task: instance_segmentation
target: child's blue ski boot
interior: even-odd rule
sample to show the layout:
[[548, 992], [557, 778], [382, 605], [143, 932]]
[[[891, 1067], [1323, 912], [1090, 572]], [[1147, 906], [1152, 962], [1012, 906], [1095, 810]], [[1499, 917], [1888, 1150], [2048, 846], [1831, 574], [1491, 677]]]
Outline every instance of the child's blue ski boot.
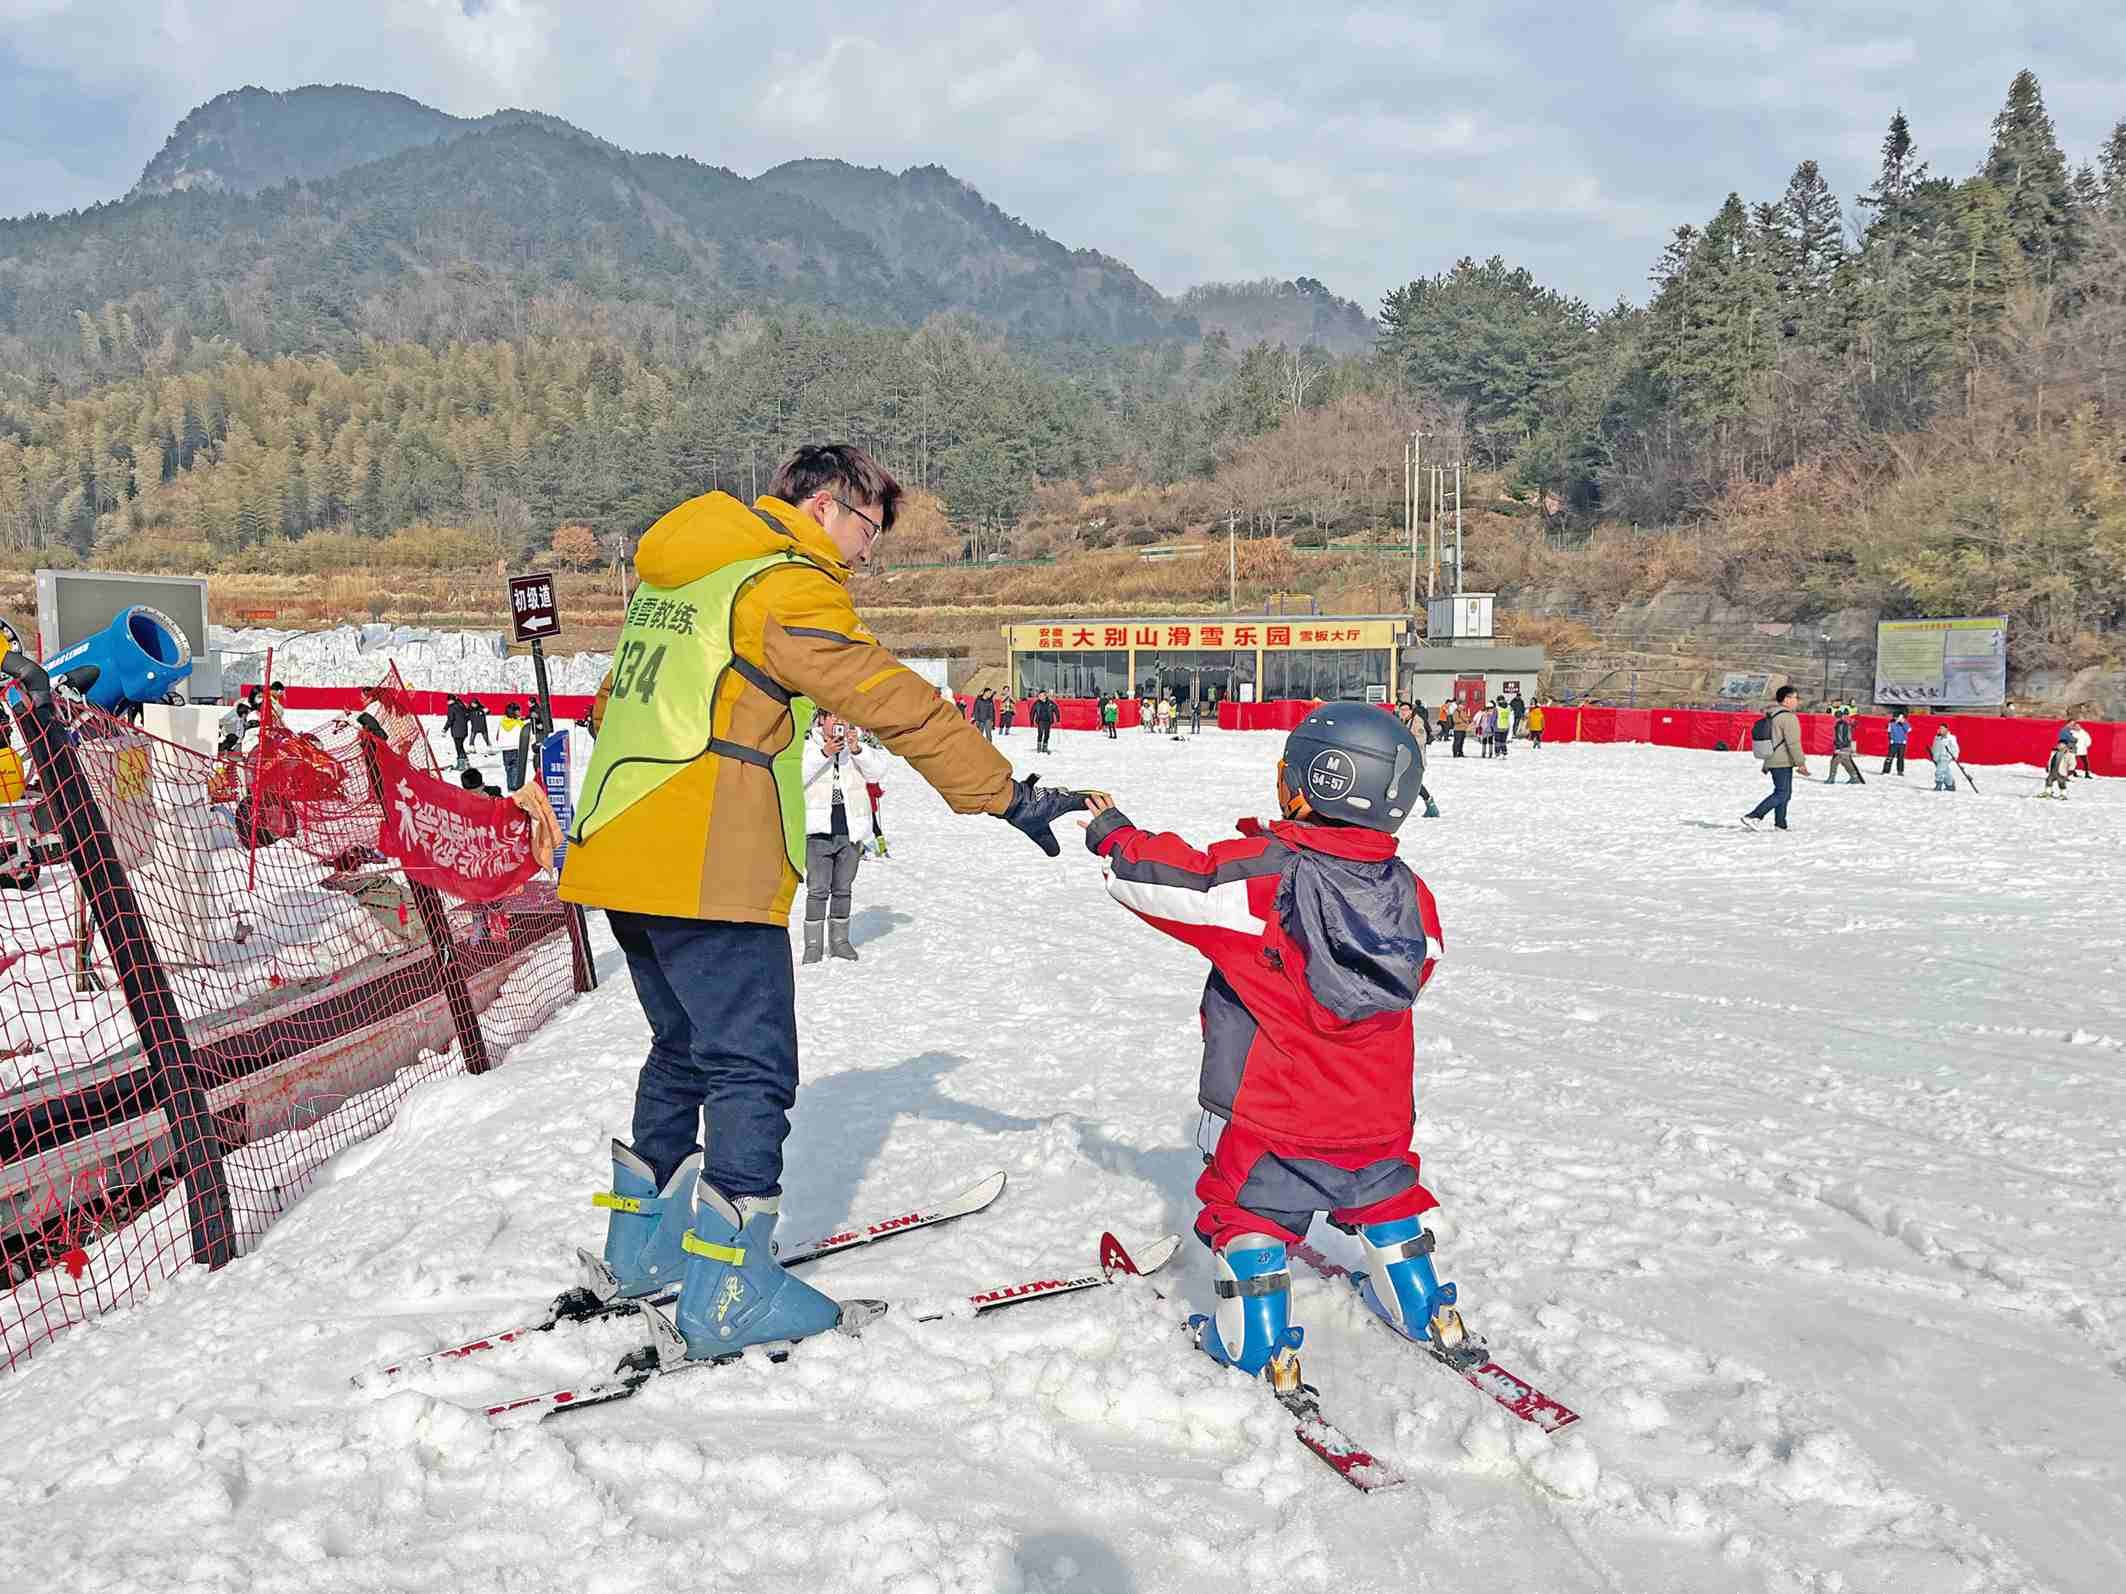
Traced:
[[1270, 1368], [1275, 1383], [1281, 1369], [1289, 1367], [1293, 1384], [1297, 1379], [1296, 1351], [1303, 1340], [1303, 1329], [1289, 1324], [1290, 1275], [1285, 1244], [1269, 1235], [1242, 1234], [1214, 1252], [1218, 1305], [1215, 1316], [1196, 1315], [1189, 1319], [1200, 1349], [1222, 1364], [1256, 1376]]
[[1469, 1335], [1455, 1306], [1457, 1295], [1454, 1283], [1439, 1283], [1431, 1257], [1435, 1238], [1416, 1215], [1386, 1222], [1363, 1225], [1357, 1231], [1366, 1253], [1367, 1269], [1355, 1282], [1366, 1305], [1403, 1336], [1429, 1346], [1435, 1354], [1457, 1366], [1481, 1364], [1487, 1353], [1484, 1346]]
[[578, 1250], [589, 1280], [588, 1289], [599, 1301], [649, 1296], [676, 1284], [684, 1273], [686, 1259], [680, 1245], [693, 1219], [694, 1198], [702, 1156], [698, 1151], [684, 1160], [659, 1192], [648, 1164], [618, 1139], [611, 1142], [613, 1189], [593, 1195], [593, 1204], [610, 1212], [603, 1258]]
[[681, 1242], [688, 1259], [675, 1321], [690, 1360], [726, 1357], [750, 1345], [801, 1340], [836, 1327], [842, 1320], [842, 1305], [784, 1270], [774, 1254], [773, 1235], [779, 1216], [779, 1197], [747, 1197], [734, 1204], [704, 1180], [699, 1183], [694, 1225]]

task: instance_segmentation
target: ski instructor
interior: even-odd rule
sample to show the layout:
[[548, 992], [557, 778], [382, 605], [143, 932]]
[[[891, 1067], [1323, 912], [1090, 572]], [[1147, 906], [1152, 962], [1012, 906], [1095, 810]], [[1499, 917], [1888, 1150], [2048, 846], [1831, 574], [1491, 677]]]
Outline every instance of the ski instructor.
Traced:
[[593, 1199], [610, 1214], [602, 1263], [585, 1256], [605, 1297], [643, 1297], [683, 1282], [676, 1321], [691, 1358], [724, 1355], [750, 1344], [800, 1339], [836, 1325], [839, 1305], [778, 1266], [773, 1250], [785, 1142], [799, 1078], [789, 912], [805, 866], [805, 814], [800, 765], [815, 704], [875, 733], [958, 812], [998, 815], [1054, 856], [1053, 820], [1084, 805], [1083, 794], [1013, 781], [1008, 762], [927, 683], [882, 647], [858, 619], [847, 584], [894, 521], [902, 488], [865, 450], [842, 444], [801, 446], [753, 506], [718, 490], [665, 513], [645, 534], [634, 559], [639, 581], [593, 710], [597, 736], [559, 889], [563, 900], [607, 910], [652, 1033], [634, 1104], [630, 1145], [612, 1142], [613, 1186]]

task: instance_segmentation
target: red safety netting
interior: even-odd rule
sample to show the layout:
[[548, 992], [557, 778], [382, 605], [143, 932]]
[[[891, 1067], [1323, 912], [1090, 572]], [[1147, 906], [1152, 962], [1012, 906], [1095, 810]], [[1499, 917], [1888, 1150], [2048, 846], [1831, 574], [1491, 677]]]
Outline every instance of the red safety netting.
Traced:
[[[256, 748], [240, 757], [209, 758], [62, 697], [37, 717], [19, 687], [8, 692], [14, 756], [23, 756], [26, 784], [0, 758], [0, 910], [0, 1363], [9, 1368], [64, 1327], [130, 1300], [192, 1260], [223, 1261], [253, 1241], [335, 1151], [382, 1128], [417, 1080], [487, 1066], [551, 1015], [575, 990], [572, 940], [549, 873], [484, 906], [411, 883], [382, 850], [373, 743], [351, 719], [297, 734], [268, 715]], [[367, 699], [388, 740], [439, 785], [440, 769], [394, 672]]]

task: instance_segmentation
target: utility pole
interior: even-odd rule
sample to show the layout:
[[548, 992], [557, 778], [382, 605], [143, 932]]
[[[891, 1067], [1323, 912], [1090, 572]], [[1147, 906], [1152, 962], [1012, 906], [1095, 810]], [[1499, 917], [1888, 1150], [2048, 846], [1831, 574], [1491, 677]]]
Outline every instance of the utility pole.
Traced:
[[1228, 519], [1229, 541], [1229, 612], [1237, 614], [1237, 548], [1236, 533], [1237, 513], [1229, 511]]
[[1455, 592], [1457, 596], [1463, 592], [1463, 523], [1462, 514], [1463, 492], [1463, 463], [1458, 460], [1454, 463], [1455, 481]]
[[1406, 459], [1406, 506], [1408, 523], [1410, 562], [1407, 607], [1414, 613], [1416, 605], [1418, 554], [1416, 507], [1421, 468], [1421, 441], [1425, 434], [1420, 431], [1413, 431]]
[[1430, 525], [1428, 537], [1428, 553], [1429, 561], [1427, 591], [1428, 599], [1436, 596], [1439, 570], [1439, 529], [1441, 486], [1441, 468], [1435, 464], [1430, 477]]

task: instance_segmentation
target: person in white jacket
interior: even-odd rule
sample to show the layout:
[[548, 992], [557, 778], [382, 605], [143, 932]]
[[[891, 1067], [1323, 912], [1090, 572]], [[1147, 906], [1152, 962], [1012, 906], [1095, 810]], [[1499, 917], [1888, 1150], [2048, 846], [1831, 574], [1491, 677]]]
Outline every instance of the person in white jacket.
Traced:
[[801, 772], [806, 806], [807, 880], [803, 964], [819, 963], [826, 954], [853, 962], [858, 956], [849, 938], [853, 886], [863, 852], [874, 834], [874, 816], [867, 785], [883, 781], [876, 755], [863, 748], [857, 728], [832, 714], [820, 713], [805, 746]]
[[1960, 744], [1951, 730], [1944, 724], [1938, 728], [1930, 748], [1930, 754], [1935, 770], [1935, 790], [1940, 791], [1956, 791], [1957, 763], [1960, 757]]
[[2067, 722], [2065, 730], [2071, 735], [2074, 755], [2074, 773], [2088, 779], [2094, 778], [2089, 766], [2088, 757], [2092, 744], [2092, 734], [2077, 720]]

